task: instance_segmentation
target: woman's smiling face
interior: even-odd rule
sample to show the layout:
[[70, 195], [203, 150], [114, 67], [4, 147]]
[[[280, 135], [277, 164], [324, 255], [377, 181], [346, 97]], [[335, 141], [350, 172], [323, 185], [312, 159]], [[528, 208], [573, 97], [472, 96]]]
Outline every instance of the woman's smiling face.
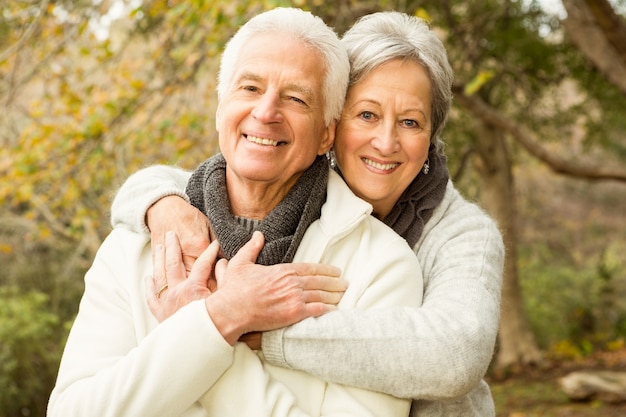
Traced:
[[373, 205], [375, 215], [382, 219], [386, 217], [404, 191], [419, 173], [428, 157], [431, 133], [431, 106], [432, 98], [430, 77], [424, 67], [413, 61], [393, 60], [380, 65], [360, 81], [349, 88], [343, 113], [336, 132], [335, 149], [338, 165], [347, 183], [355, 194]]

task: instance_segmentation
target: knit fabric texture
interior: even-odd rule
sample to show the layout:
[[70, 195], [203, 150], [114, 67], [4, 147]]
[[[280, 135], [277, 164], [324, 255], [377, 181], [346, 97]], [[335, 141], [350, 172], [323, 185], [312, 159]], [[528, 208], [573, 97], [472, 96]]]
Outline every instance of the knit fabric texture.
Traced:
[[[324, 156], [318, 156], [313, 164], [301, 176], [283, 200], [260, 223], [258, 230], [264, 234], [265, 244], [256, 262], [263, 265], [291, 262], [306, 230], [321, 214], [321, 208], [325, 201], [328, 176], [328, 162]], [[226, 258], [231, 259], [243, 245], [251, 239], [252, 232], [242, 224], [230, 211], [230, 203], [226, 187], [226, 161], [222, 155], [218, 154], [204, 161], [193, 173], [187, 185], [186, 191], [191, 203], [208, 217], [213, 231], [217, 237]]]

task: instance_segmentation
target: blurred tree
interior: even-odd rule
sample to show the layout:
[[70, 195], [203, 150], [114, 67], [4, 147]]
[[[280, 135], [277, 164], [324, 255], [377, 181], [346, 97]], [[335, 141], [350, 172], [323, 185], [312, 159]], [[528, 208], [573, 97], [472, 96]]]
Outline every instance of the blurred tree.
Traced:
[[[491, 8], [486, 5], [475, 19], [484, 20], [470, 32], [463, 32], [467, 39], [478, 39], [479, 48], [470, 48], [472, 42], [465, 44], [466, 50], [451, 49], [456, 62], [464, 54], [460, 62], [473, 68], [465, 77], [461, 69], [456, 92], [456, 101], [468, 115], [467, 126], [474, 126], [468, 134], [473, 139], [470, 151], [477, 155], [475, 168], [480, 177], [483, 204], [498, 220], [503, 231], [507, 252], [503, 292], [501, 327], [496, 367], [500, 370], [541, 362], [542, 358], [525, 317], [518, 279], [517, 260], [516, 200], [514, 167], [522, 156], [514, 149], [520, 145], [528, 154], [558, 173], [588, 180], [609, 180], [626, 181], [626, 172], [624, 168], [623, 123], [619, 114], [625, 110], [624, 101], [602, 75], [590, 69], [577, 50], [566, 41], [558, 40], [563, 35], [559, 23], [545, 17], [534, 3], [527, 10], [518, 2], [504, 2], [504, 9], [494, 2]], [[475, 92], [467, 89], [485, 71], [495, 75]], [[585, 143], [581, 149], [571, 145], [578, 141]], [[545, 36], [545, 24], [551, 29]], [[472, 71], [478, 73], [471, 79]]]
[[[154, 162], [175, 163], [190, 169], [217, 149], [213, 115], [215, 111], [214, 84], [219, 51], [237, 26], [262, 9], [291, 3], [286, 1], [150, 0], [80, 0], [6, 0], [0, 7], [0, 138], [0, 259], [4, 265], [0, 285], [13, 284], [50, 293], [50, 303], [61, 311], [61, 323], [74, 313], [78, 290], [66, 290], [77, 283], [109, 228], [107, 221], [112, 193], [130, 172]], [[518, 242], [515, 177], [522, 167], [541, 163], [560, 173], [590, 180], [624, 180], [626, 106], [617, 65], [602, 65], [576, 37], [583, 23], [572, 11], [563, 22], [543, 12], [536, 1], [486, 0], [459, 1], [396, 0], [370, 1], [342, 0], [335, 2], [298, 0], [292, 4], [313, 10], [341, 33], [359, 16], [378, 10], [399, 10], [426, 18], [446, 44], [457, 77], [453, 113], [445, 134], [453, 175], [467, 195], [478, 198], [500, 224], [505, 236], [507, 255], [502, 321], [497, 365], [501, 369], [539, 362], [543, 359], [527, 323], [518, 282], [517, 248]], [[624, 17], [605, 8], [599, 15], [594, 12], [597, 30], [618, 56], [624, 57], [619, 33]], [[113, 10], [123, 5], [130, 10], [128, 16], [105, 26]], [[565, 6], [596, 3], [611, 7], [606, 1], [564, 0]]]

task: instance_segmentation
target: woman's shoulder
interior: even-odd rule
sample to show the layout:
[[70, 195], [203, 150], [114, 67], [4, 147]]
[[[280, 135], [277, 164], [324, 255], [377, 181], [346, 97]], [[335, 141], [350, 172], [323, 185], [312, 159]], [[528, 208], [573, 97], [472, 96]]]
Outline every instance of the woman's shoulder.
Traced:
[[424, 236], [429, 235], [433, 232], [440, 237], [447, 237], [450, 235], [457, 235], [465, 230], [472, 230], [476, 231], [481, 230], [485, 233], [499, 233], [496, 221], [488, 214], [476, 203], [468, 200], [459, 192], [451, 181], [449, 181], [443, 198], [439, 206], [434, 210], [433, 214], [426, 224], [424, 230]]
[[426, 281], [431, 284], [436, 280], [441, 282], [441, 279], [458, 277], [458, 272], [443, 273], [440, 271], [451, 271], [447, 266], [453, 265], [463, 270], [466, 277], [480, 278], [480, 282], [488, 282], [494, 294], [498, 293], [505, 252], [503, 240], [496, 221], [483, 210], [479, 205], [466, 200], [450, 182], [441, 203], [425, 226], [422, 236], [414, 249], [424, 269], [424, 276], [428, 278]]

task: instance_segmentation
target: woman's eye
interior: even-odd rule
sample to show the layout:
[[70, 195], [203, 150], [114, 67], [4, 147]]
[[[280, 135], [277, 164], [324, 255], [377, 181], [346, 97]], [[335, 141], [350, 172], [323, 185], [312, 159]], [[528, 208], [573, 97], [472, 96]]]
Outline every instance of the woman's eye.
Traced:
[[360, 113], [360, 116], [362, 119], [367, 121], [372, 120], [376, 117], [375, 116], [372, 112], [366, 111]]
[[258, 91], [258, 88], [254, 86], [250, 85], [246, 85], [242, 87], [242, 89], [247, 91], [254, 92]]
[[293, 96], [291, 96], [290, 99], [295, 102], [301, 104], [307, 104], [303, 100], [297, 97]]
[[419, 123], [417, 121], [409, 119], [404, 119], [406, 120], [402, 120], [402, 125], [409, 128], [415, 128], [419, 127]]

